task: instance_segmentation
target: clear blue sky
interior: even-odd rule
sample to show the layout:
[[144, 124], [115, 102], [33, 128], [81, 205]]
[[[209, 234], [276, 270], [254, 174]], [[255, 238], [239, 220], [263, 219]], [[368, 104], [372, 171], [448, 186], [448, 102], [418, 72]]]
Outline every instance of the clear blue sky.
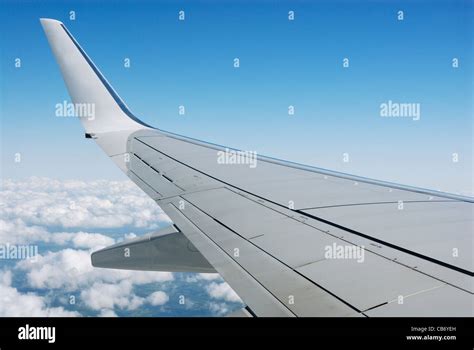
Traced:
[[[20, 178], [34, 175], [58, 178], [124, 178], [94, 143], [84, 139], [79, 120], [54, 117], [55, 105], [69, 97], [39, 22], [40, 17], [56, 18], [64, 23], [135, 114], [145, 122], [163, 129], [213, 142], [307, 164], [410, 185], [472, 194], [473, 162], [472, 1], [375, 1], [365, 2], [337, 1], [106, 1], [9, 1], [1, 0], [1, 79], [2, 177]], [[420, 121], [379, 117], [379, 105], [388, 100], [422, 104]], [[295, 105], [296, 116], [288, 117], [288, 105]], [[178, 21], [178, 12], [182, 8], [186, 13], [186, 21]], [[291, 22], [286, 18], [289, 10], [295, 10], [296, 18]], [[14, 68], [14, 58], [22, 58], [22, 69]], [[178, 116], [178, 105], [186, 106], [186, 116]], [[404, 10], [405, 21], [397, 21], [397, 10]], [[452, 69], [452, 57], [459, 58], [460, 68]], [[22, 153], [22, 163], [13, 162], [15, 152]], [[232, 65], [235, 57], [240, 58], [241, 67], [235, 70]], [[350, 58], [350, 68], [342, 68], [343, 57]], [[123, 68], [123, 60], [131, 58], [131, 69]], [[76, 11], [76, 21], [69, 21], [69, 10]], [[452, 153], [459, 153], [459, 163], [452, 163]], [[350, 163], [343, 163], [343, 153], [349, 153]]]

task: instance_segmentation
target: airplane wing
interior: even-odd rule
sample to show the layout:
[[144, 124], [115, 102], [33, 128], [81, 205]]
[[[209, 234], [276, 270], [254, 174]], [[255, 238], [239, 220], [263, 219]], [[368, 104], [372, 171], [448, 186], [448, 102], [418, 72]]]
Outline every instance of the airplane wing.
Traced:
[[100, 267], [156, 270], [218, 272], [247, 304], [244, 314], [255, 316], [473, 316], [473, 198], [384, 182], [302, 165], [224, 147], [157, 129], [145, 124], [135, 117], [62, 23], [54, 20], [42, 19], [42, 24], [74, 104], [95, 104], [95, 118], [81, 118], [86, 132], [127, 175], [164, 210], [174, 223], [173, 228], [131, 242], [127, 242], [93, 253], [92, 264]]

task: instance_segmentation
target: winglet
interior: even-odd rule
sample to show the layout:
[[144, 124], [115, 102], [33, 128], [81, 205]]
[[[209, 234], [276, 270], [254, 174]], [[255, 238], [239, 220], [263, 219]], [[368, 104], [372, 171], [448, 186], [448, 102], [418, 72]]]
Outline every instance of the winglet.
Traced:
[[65, 82], [71, 98], [75, 106], [85, 130], [88, 134], [130, 130], [137, 130], [151, 127], [136, 118], [85, 52], [66, 28], [62, 22], [52, 19], [41, 18], [40, 21], [44, 30]]

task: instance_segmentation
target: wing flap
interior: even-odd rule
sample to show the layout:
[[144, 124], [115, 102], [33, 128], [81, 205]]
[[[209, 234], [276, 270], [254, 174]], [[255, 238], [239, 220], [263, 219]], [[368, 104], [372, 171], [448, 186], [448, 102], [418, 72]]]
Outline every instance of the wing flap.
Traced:
[[[323, 316], [327, 317], [344, 316], [361, 316], [358, 310], [303, 276], [275, 257], [263, 251], [258, 247], [187, 201], [186, 200], [182, 209], [178, 209], [180, 199], [176, 199], [164, 209], [167, 214], [170, 208], [176, 213], [177, 211], [198, 228], [201, 233], [207, 236], [209, 240], [225, 253], [225, 264], [230, 260], [236, 263], [244, 270], [275, 298], [289, 313], [295, 316]], [[211, 261], [218, 271], [226, 279], [225, 271]], [[230, 282], [240, 296], [239, 283]], [[255, 313], [261, 316], [270, 316], [268, 313]]]
[[450, 200], [446, 201], [427, 201], [413, 202], [390, 202], [361, 205], [349, 205], [309, 210], [305, 212], [317, 217], [368, 235], [382, 241], [391, 243], [404, 249], [418, 252], [423, 255], [467, 271], [473, 271], [472, 236], [465, 233], [474, 231], [473, 205], [470, 203]]
[[94, 267], [131, 270], [152, 271], [191, 272], [208, 273], [212, 273], [216, 272], [212, 265], [208, 262], [186, 237], [183, 233], [176, 229], [176, 226], [171, 226], [154, 233], [116, 244], [93, 253], [91, 257], [91, 262]]

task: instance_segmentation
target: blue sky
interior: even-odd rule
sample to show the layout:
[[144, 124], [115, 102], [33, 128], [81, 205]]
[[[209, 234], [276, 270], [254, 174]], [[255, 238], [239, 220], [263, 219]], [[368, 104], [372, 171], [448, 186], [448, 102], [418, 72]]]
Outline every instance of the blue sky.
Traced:
[[[58, 178], [119, 179], [123, 177], [92, 142], [83, 139], [80, 123], [75, 119], [54, 117], [54, 104], [69, 99], [65, 87], [38, 20], [41, 16], [62, 20], [135, 114], [149, 124], [171, 131], [213, 142], [307, 164], [412, 185], [472, 194], [472, 3], [468, 1], [374, 1], [357, 3], [348, 1], [183, 1], [132, 2], [124, 1], [52, 1], [48, 2], [2, 1], [2, 166], [3, 177], [19, 178], [36, 175]], [[379, 117], [380, 104], [389, 100], [421, 104], [421, 120]], [[288, 105], [295, 105], [296, 114], [290, 118], [287, 112]], [[15, 152], [22, 153], [22, 163], [12, 162]], [[18, 57], [22, 59], [22, 68], [16, 70], [13, 60]], [[343, 69], [341, 60], [346, 57], [350, 59], [350, 68]], [[186, 116], [178, 116], [178, 105], [185, 105]], [[290, 22], [287, 17], [288, 10], [295, 10], [295, 20]], [[123, 68], [123, 59], [131, 58], [131, 69]], [[240, 58], [241, 67], [236, 69], [232, 66], [234, 57]], [[451, 68], [453, 57], [459, 58], [459, 69]], [[186, 21], [178, 21], [178, 12], [186, 11]], [[69, 21], [69, 10], [76, 11], [76, 21]], [[404, 10], [404, 21], [397, 21], [398, 10]], [[452, 153], [458, 153], [460, 162], [452, 163]], [[348, 153], [350, 161], [343, 163], [343, 153]]]
[[[0, 316], [20, 315], [25, 312], [38, 315], [116, 315], [123, 316], [220, 315], [242, 306], [234, 292], [218, 276], [111, 273], [89, 266], [90, 252], [121, 239], [150, 232], [169, 223], [155, 203], [134, 187], [91, 140], [84, 139], [82, 127], [77, 119], [55, 117], [55, 104], [70, 99], [39, 22], [40, 17], [61, 19], [137, 117], [145, 122], [165, 130], [274, 157], [383, 180], [465, 194], [473, 195], [472, 54], [472, 1], [464, 1], [184, 1], [0, 1], [1, 49], [0, 96], [2, 160], [0, 178], [4, 179], [0, 193], [0, 243], [37, 244], [41, 256], [36, 265], [7, 260], [0, 271], [0, 294], [18, 302], [0, 305]], [[380, 104], [389, 101], [421, 104], [421, 119], [380, 117]], [[183, 293], [189, 302], [183, 306], [176, 302]], [[185, 10], [186, 21], [178, 21], [179, 10]], [[177, 114], [180, 104], [187, 108], [184, 117]], [[166, 294], [168, 300], [151, 297], [157, 292]], [[76, 305], [67, 303], [72, 294], [79, 298]], [[295, 116], [288, 116], [288, 105], [295, 106]], [[233, 58], [240, 58], [241, 67], [234, 69]], [[459, 68], [452, 68], [452, 58], [459, 58]], [[295, 11], [295, 21], [288, 21], [289, 10]], [[130, 58], [131, 68], [124, 68], [123, 59]], [[404, 21], [396, 20], [399, 10], [404, 11]], [[342, 59], [349, 58], [351, 66], [343, 68]], [[15, 68], [15, 58], [21, 58], [22, 68]], [[74, 21], [69, 20], [69, 10], [77, 13]], [[21, 162], [14, 163], [15, 153], [21, 153]], [[458, 162], [451, 161], [454, 152], [460, 157]], [[343, 162], [343, 153], [349, 154], [349, 162]], [[70, 267], [79, 271], [72, 279]]]

